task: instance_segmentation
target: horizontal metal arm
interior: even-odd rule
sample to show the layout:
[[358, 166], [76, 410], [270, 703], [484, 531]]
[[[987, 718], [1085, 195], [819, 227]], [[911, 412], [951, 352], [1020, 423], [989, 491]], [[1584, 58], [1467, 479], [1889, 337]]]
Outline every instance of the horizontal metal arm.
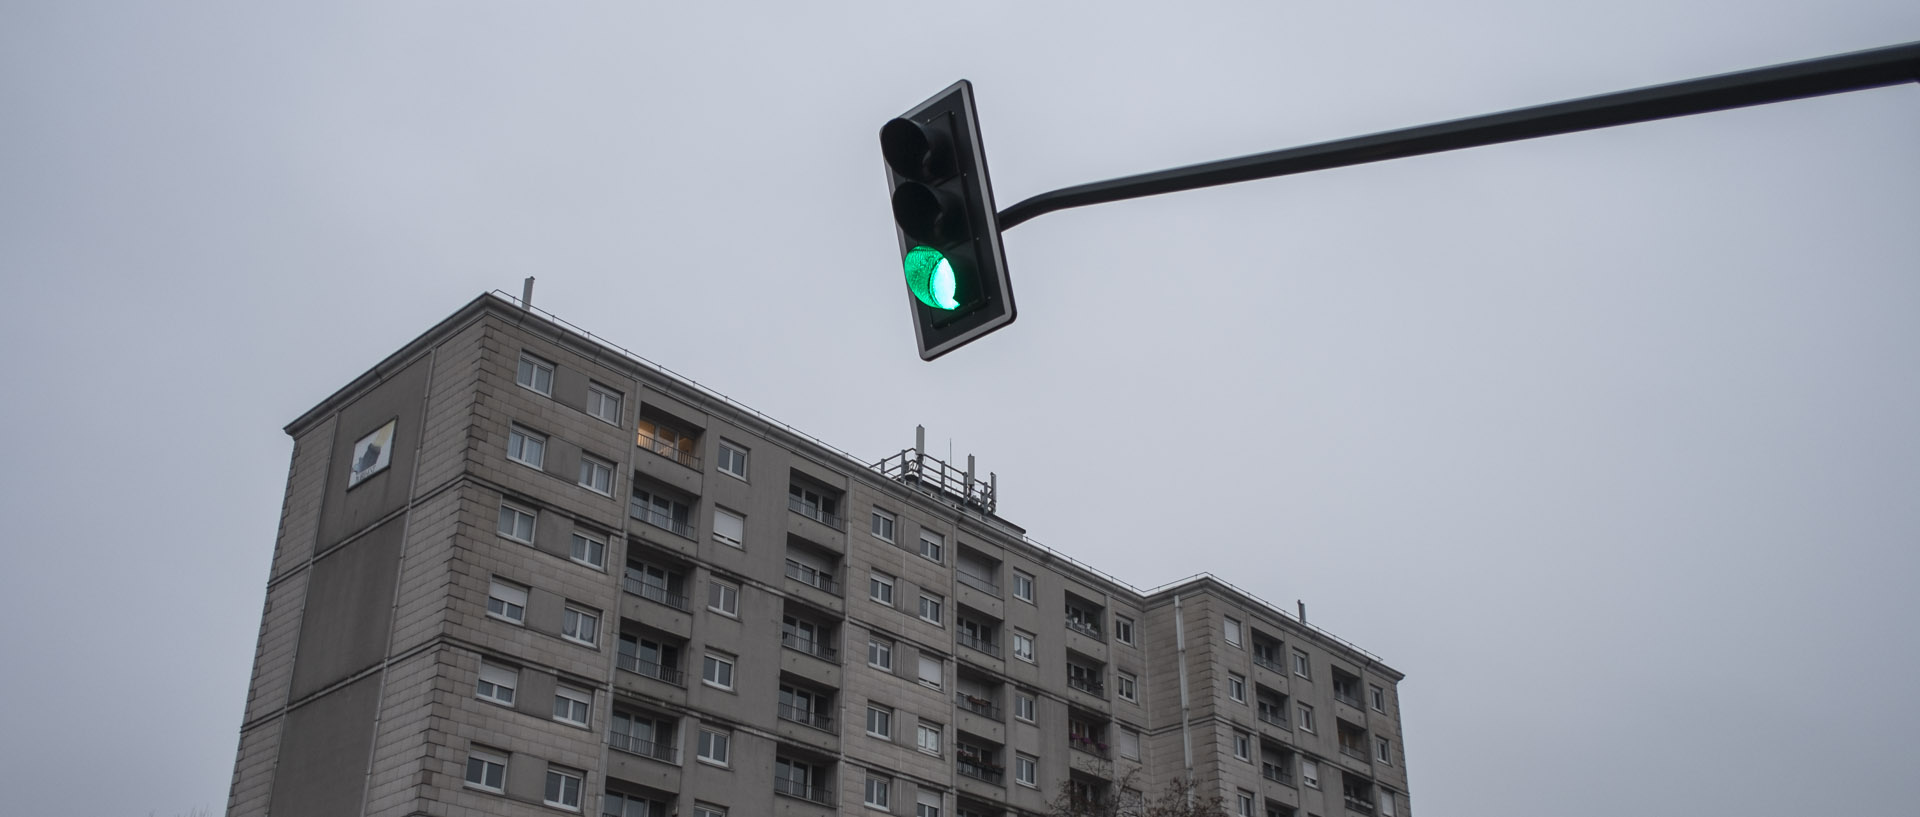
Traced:
[[1060, 189], [1030, 197], [999, 212], [997, 220], [1002, 231], [1045, 213], [1068, 208], [1392, 159], [1898, 84], [1920, 79], [1920, 42], [1882, 48], [1654, 86], [1137, 175]]

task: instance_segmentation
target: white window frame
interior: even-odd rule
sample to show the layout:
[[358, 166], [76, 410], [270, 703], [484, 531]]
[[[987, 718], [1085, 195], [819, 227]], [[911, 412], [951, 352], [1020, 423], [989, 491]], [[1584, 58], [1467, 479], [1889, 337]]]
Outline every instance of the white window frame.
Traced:
[[614, 467], [612, 463], [594, 456], [583, 454], [581, 460], [581, 473], [578, 485], [599, 494], [611, 497], [614, 492]]
[[1023, 692], [1015, 692], [1014, 718], [1024, 722], [1033, 723], [1037, 721], [1037, 703], [1035, 697]]
[[1016, 659], [1030, 663], [1037, 663], [1035, 652], [1035, 636], [1017, 629], [1012, 632], [1012, 652]]
[[511, 425], [507, 444], [507, 459], [541, 471], [544, 466], [544, 456], [548, 440], [547, 436], [515, 424]]
[[[713, 530], [712, 535], [718, 541], [736, 548], [744, 548], [744, 538], [745, 516], [727, 509], [716, 506], [714, 510], [712, 525]], [[723, 527], [730, 527], [738, 529], [738, 536], [729, 535], [723, 531]], [[735, 521], [726, 526], [722, 526], [722, 517]]]
[[1253, 810], [1255, 801], [1252, 793], [1245, 790], [1236, 790], [1236, 805], [1238, 817], [1255, 817]]
[[[516, 383], [520, 386], [543, 396], [551, 397], [552, 386], [556, 371], [555, 365], [523, 351], [516, 366]], [[545, 374], [545, 388], [541, 387], [541, 374]]]
[[1321, 788], [1319, 774], [1319, 770], [1317, 762], [1302, 757], [1300, 764], [1301, 782], [1306, 786], [1317, 789]]
[[1038, 757], [1015, 752], [1014, 775], [1017, 784], [1031, 788], [1038, 788], [1037, 777]]
[[918, 549], [922, 557], [937, 564], [944, 564], [944, 536], [923, 529], [920, 533]]
[[[488, 601], [486, 610], [487, 616], [519, 626], [524, 626], [526, 609], [529, 599], [529, 588], [496, 577], [490, 580]], [[501, 611], [497, 612], [493, 609], [496, 601], [500, 603]]]
[[1123, 671], [1116, 671], [1116, 694], [1125, 700], [1138, 702], [1137, 686], [1137, 679], [1134, 674]]
[[[483, 660], [479, 666], [475, 694], [478, 699], [501, 706], [512, 707], [517, 694], [518, 676], [518, 669], [490, 663]], [[504, 690], [504, 697], [499, 693]], [[492, 694], [488, 694], [491, 687]]]
[[1246, 702], [1247, 683], [1245, 676], [1230, 671], [1227, 675], [1227, 690], [1230, 700], [1242, 703]]
[[942, 806], [942, 795], [939, 791], [922, 790], [917, 793], [915, 817], [940, 817]]
[[874, 537], [889, 543], [894, 543], [897, 524], [897, 518], [895, 514], [878, 508], [872, 508], [870, 531]]
[[1310, 658], [1307, 653], [1298, 649], [1293, 649], [1294, 674], [1300, 677], [1311, 679], [1311, 669]]
[[740, 589], [738, 585], [715, 578], [709, 580], [709, 596], [708, 609], [729, 617], [737, 618]]
[[1140, 760], [1140, 736], [1137, 731], [1122, 726], [1119, 730], [1116, 745], [1117, 752], [1122, 758]]
[[1385, 692], [1384, 688], [1378, 685], [1369, 684], [1371, 707], [1376, 711], [1385, 713]]
[[872, 571], [870, 575], [869, 596], [872, 600], [890, 607], [895, 606], [894, 602], [896, 585], [894, 577], [877, 571]]
[[1391, 760], [1391, 743], [1390, 739], [1385, 737], [1375, 736], [1375, 759], [1382, 765], [1392, 765]]
[[1115, 640], [1120, 643], [1134, 644], [1134, 620], [1127, 616], [1115, 614], [1114, 619], [1114, 632]]
[[[944, 682], [944, 663], [942, 659], [924, 653], [919, 656], [918, 671], [917, 677], [920, 684], [935, 689], [942, 689]], [[930, 667], [933, 673], [929, 676]]]
[[1012, 594], [1016, 599], [1030, 603], [1034, 603], [1035, 589], [1035, 580], [1033, 576], [1017, 569], [1013, 569]]
[[941, 756], [943, 752], [943, 745], [944, 725], [922, 721], [917, 724], [916, 735], [916, 747], [920, 752], [934, 756]]
[[693, 808], [693, 817], [728, 817], [728, 811], [726, 807], [703, 803], [696, 802]]
[[1304, 703], [1297, 703], [1298, 725], [1304, 731], [1310, 733], [1317, 733], [1315, 726], [1315, 716], [1313, 708], [1309, 705]]
[[698, 731], [696, 742], [696, 759], [701, 762], [725, 768], [730, 765], [730, 752], [731, 734], [730, 730], [716, 729], [703, 724]]
[[864, 783], [863, 802], [865, 806], [879, 810], [886, 811], [890, 809], [890, 794], [892, 779], [887, 777], [876, 775], [869, 771]]
[[598, 612], [585, 607], [569, 603], [564, 607], [562, 625], [562, 637], [572, 642], [597, 648], [600, 616]]
[[[553, 721], [585, 728], [590, 726], [593, 697], [591, 692], [567, 686], [563, 684], [555, 686], [555, 695]], [[563, 707], [562, 701], [566, 702], [564, 715], [560, 711]], [[578, 718], [573, 717], [576, 712], [580, 714]]]
[[[537, 511], [509, 502], [502, 502], [501, 511], [496, 530], [503, 538], [533, 546], [537, 529], [538, 515]], [[526, 522], [527, 534], [523, 537], [519, 534], [520, 522], [524, 516]]]
[[889, 672], [893, 671], [894, 667], [893, 654], [895, 645], [893, 640], [870, 634], [868, 649], [868, 662], [869, 666]]
[[[735, 661], [734, 657], [712, 652], [706, 652], [703, 657], [702, 668], [702, 684], [729, 691], [734, 689], [734, 681]], [[709, 677], [723, 675], [724, 677]]]
[[[575, 530], [571, 535], [569, 558], [574, 562], [601, 570], [605, 568], [605, 555], [610, 543], [607, 537], [590, 534]], [[596, 545], [598, 553], [595, 557]]]
[[[919, 595], [919, 606], [918, 615], [921, 620], [940, 626], [944, 626], [943, 620], [944, 612], [944, 597], [929, 593], [923, 590]], [[930, 608], [932, 616], [928, 616]]]
[[[719, 472], [744, 481], [747, 481], [747, 460], [749, 449], [722, 438], [719, 443], [716, 467]], [[739, 471], [733, 470], [729, 467], [733, 458], [729, 457], [729, 452], [738, 455]]]
[[1378, 794], [1378, 805], [1380, 809], [1380, 813], [1382, 817], [1396, 817], [1395, 797], [1392, 791], [1381, 787]]
[[1234, 757], [1241, 760], [1251, 762], [1252, 758], [1252, 738], [1249, 733], [1237, 730], [1233, 730], [1232, 735], [1232, 746]]
[[[548, 765], [546, 780], [547, 793], [543, 796], [545, 805], [572, 811], [579, 811], [581, 806], [585, 772], [552, 765]], [[555, 799], [556, 781], [558, 799]]]
[[[868, 703], [866, 721], [866, 735], [890, 741], [892, 741], [892, 723], [895, 713], [893, 708]], [[876, 720], [878, 724], [876, 729]]]
[[590, 380], [586, 405], [588, 414], [617, 427], [620, 423], [623, 398], [623, 394]]
[[1225, 641], [1229, 646], [1238, 647], [1243, 646], [1244, 640], [1242, 623], [1237, 619], [1230, 617], [1223, 617], [1223, 634]]
[[[464, 777], [466, 787], [494, 793], [504, 793], [507, 768], [510, 759], [507, 755], [476, 747], [470, 749]], [[480, 781], [474, 780], [475, 760], [480, 762]], [[494, 775], [500, 780], [498, 785], [488, 784], [486, 780]], [[488, 775], [489, 766], [497, 768], [497, 774]]]

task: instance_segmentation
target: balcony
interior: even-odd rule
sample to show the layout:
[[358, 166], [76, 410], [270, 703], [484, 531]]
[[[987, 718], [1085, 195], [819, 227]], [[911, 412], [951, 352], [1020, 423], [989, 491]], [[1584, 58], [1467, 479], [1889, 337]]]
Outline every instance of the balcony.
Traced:
[[616, 656], [617, 668], [662, 681], [675, 686], [684, 686], [684, 674], [676, 668], [667, 666], [632, 654], [621, 653]]
[[1344, 797], [1344, 805], [1348, 810], [1365, 814], [1370, 814], [1374, 813], [1375, 807], [1373, 803], [1352, 797]]
[[647, 582], [640, 578], [629, 575], [623, 578], [623, 587], [626, 592], [684, 612], [690, 612], [690, 602], [687, 596], [673, 592], [656, 584]]
[[1341, 755], [1364, 762], [1368, 762], [1369, 758], [1363, 748], [1342, 743], [1339, 748]]
[[1256, 650], [1253, 656], [1253, 663], [1257, 666], [1280, 675], [1285, 675], [1285, 667], [1275, 655], [1265, 654]]
[[1068, 685], [1073, 688], [1104, 699], [1105, 695], [1103, 682], [1099, 679], [1069, 674]]
[[1004, 767], [993, 763], [988, 757], [969, 757], [963, 754], [956, 759], [956, 770], [960, 775], [996, 785], [1004, 785]]
[[664, 426], [658, 426], [648, 420], [642, 419], [636, 441], [638, 447], [692, 469], [701, 470], [702, 460], [691, 452], [692, 438]]
[[1085, 620], [1068, 617], [1065, 624], [1069, 629], [1097, 640], [1102, 638], [1100, 630], [1097, 624]]
[[997, 658], [1001, 656], [999, 645], [987, 635], [977, 635], [961, 628], [956, 635], [957, 642], [961, 645]]
[[1259, 705], [1257, 712], [1257, 718], [1262, 722], [1281, 729], [1290, 731], [1291, 727], [1286, 716], [1286, 709], [1284, 703], [1271, 705], [1264, 702]]
[[774, 790], [776, 794], [792, 797], [830, 807], [834, 806], [833, 792], [829, 786], [822, 784], [809, 784], [781, 777], [774, 777]]
[[844, 532], [843, 520], [831, 510], [816, 502], [789, 494], [789, 507], [792, 512], [821, 523], [835, 530]]
[[678, 748], [670, 744], [657, 742], [643, 737], [615, 732], [609, 735], [609, 746], [617, 750], [670, 763], [678, 763]]
[[690, 539], [695, 538], [692, 528], [683, 518], [677, 518], [671, 513], [662, 510], [635, 497], [630, 503], [630, 516], [648, 524]]
[[963, 710], [997, 721], [1002, 719], [1000, 711], [991, 699], [961, 692], [957, 692], [955, 696], [956, 706]]
[[797, 723], [830, 733], [835, 732], [832, 717], [823, 711], [816, 711], [781, 702], [778, 706], [778, 717], [783, 720]]
[[1358, 709], [1363, 708], [1360, 699], [1356, 691], [1350, 687], [1343, 687], [1336, 684], [1334, 690], [1334, 697], [1336, 701]]
[[792, 559], [787, 559], [785, 571], [787, 577], [837, 596], [841, 594], [836, 581], [831, 574]]
[[955, 576], [961, 583], [982, 591], [998, 596], [1000, 591], [998, 586], [991, 578], [975, 575], [964, 570], [957, 570]]
[[1282, 766], [1270, 763], [1262, 763], [1262, 775], [1265, 779], [1291, 787], [1295, 786], [1294, 778], [1289, 770]]
[[838, 662], [837, 650], [822, 640], [816, 639], [808, 639], [794, 633], [782, 633], [782, 646], [831, 662]]
[[1109, 745], [1095, 736], [1080, 734], [1069, 734], [1070, 748], [1106, 760], [1111, 758]]

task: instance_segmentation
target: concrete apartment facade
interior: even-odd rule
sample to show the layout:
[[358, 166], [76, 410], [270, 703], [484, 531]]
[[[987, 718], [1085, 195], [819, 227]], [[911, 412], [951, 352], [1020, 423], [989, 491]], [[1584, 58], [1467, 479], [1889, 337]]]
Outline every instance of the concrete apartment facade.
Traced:
[[484, 294], [288, 425], [294, 448], [227, 813], [238, 816], [565, 814], [730, 817], [896, 814], [923, 817], [1041, 814], [1063, 791], [1109, 799], [1188, 776], [1236, 815], [1404, 817], [1410, 814], [1397, 694], [1401, 674], [1371, 655], [1207, 574], [1144, 593], [1042, 546], [994, 513], [993, 484], [914, 451], [866, 464], [536, 311]]

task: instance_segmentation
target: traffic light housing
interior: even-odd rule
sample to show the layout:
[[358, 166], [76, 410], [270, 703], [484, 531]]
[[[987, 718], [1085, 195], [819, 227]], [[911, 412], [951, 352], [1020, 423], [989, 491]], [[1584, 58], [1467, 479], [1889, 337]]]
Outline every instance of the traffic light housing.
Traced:
[[881, 127], [880, 138], [891, 190], [891, 202], [920, 356], [929, 361], [1014, 321], [1016, 315], [970, 82], [962, 80]]

